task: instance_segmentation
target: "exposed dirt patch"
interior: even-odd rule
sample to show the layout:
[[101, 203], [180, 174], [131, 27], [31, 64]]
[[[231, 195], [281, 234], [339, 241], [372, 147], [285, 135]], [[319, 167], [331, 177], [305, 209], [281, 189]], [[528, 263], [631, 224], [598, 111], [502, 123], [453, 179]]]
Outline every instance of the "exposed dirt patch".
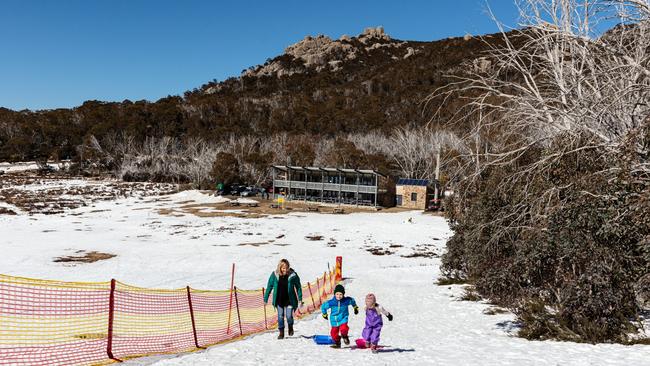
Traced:
[[[233, 209], [230, 202], [201, 204], [193, 204], [185, 205], [178, 208], [184, 211], [202, 217], [230, 217], [253, 218], [261, 218], [271, 216], [275, 219], [281, 219], [283, 215], [293, 212], [310, 212], [324, 214], [331, 214], [343, 210], [343, 214], [362, 212], [393, 212], [408, 211], [400, 208], [395, 208], [383, 209], [379, 211], [371, 207], [340, 206], [318, 205], [297, 201], [285, 202], [282, 207], [279, 206], [271, 200], [263, 200], [256, 196], [254, 200], [259, 202], [257, 205], [252, 207], [244, 203], [240, 204], [236, 206], [238, 213], [220, 212], [206, 212], [201, 210], [211, 209], [224, 210]], [[233, 201], [239, 197], [227, 196]], [[318, 208], [317, 212], [314, 208]], [[180, 202], [181, 205], [185, 202]]]
[[305, 236], [305, 239], [312, 241], [320, 241], [324, 239], [324, 236], [320, 235], [312, 235], [308, 236]]
[[[194, 215], [200, 217], [226, 217], [249, 218], [263, 218], [269, 216], [265, 214], [257, 212], [251, 209], [246, 209], [228, 210], [228, 207], [223, 204], [196, 204], [192, 205], [187, 205], [183, 206], [178, 209], [159, 209], [158, 212], [163, 215], [169, 215], [173, 212], [179, 213], [180, 212]], [[224, 211], [204, 211], [207, 209], [218, 209]]]
[[405, 255], [401, 255], [401, 257], [406, 258], [415, 258], [419, 257], [426, 258], [436, 258], [440, 256], [436, 253], [432, 251], [424, 251], [422, 252], [415, 252]]
[[76, 255], [64, 256], [55, 258], [52, 262], [62, 262], [66, 263], [70, 262], [75, 263], [91, 263], [112, 258], [117, 255], [112, 254], [93, 251], [92, 252], [78, 251]]
[[370, 247], [372, 248], [367, 248], [366, 251], [367, 251], [374, 255], [391, 255], [395, 253], [391, 251], [390, 250], [379, 247]]
[[408, 258], [415, 258], [419, 257], [426, 258], [436, 258], [440, 256], [436, 251], [435, 245], [431, 244], [419, 244], [415, 246], [415, 247], [413, 252], [409, 254], [405, 255], [401, 255], [401, 257]]

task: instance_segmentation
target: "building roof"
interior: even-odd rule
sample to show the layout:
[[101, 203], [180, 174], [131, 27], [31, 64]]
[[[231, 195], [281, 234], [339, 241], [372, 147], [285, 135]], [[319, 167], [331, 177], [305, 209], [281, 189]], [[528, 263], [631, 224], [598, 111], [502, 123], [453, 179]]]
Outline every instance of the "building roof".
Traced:
[[376, 174], [385, 177], [386, 175], [372, 169], [360, 169], [342, 168], [320, 167], [311, 167], [291, 166], [277, 165], [273, 165], [273, 168], [286, 171], [286, 170], [307, 171], [314, 171], [337, 172], [349, 173], [372, 174]]
[[418, 179], [400, 178], [396, 184], [397, 185], [401, 185], [422, 186], [428, 186], [430, 182], [426, 179]]

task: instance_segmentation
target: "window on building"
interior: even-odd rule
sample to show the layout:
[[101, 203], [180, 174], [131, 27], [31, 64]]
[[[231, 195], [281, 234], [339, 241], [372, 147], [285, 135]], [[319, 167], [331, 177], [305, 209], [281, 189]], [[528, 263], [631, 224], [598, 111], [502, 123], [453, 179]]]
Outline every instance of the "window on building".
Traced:
[[417, 193], [413, 192], [415, 193], [411, 193], [411, 201], [417, 201]]

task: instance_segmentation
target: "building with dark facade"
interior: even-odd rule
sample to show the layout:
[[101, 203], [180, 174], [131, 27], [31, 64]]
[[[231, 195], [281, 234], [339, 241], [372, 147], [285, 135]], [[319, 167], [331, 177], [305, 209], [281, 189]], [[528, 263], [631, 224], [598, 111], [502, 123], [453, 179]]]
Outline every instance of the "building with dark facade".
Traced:
[[272, 169], [273, 173], [273, 199], [282, 195], [288, 200], [301, 200], [307, 202], [314, 202], [353, 205], [358, 206], [389, 207], [394, 206], [395, 198], [395, 185], [391, 178], [373, 169], [358, 169], [287, 166], [274, 165]]

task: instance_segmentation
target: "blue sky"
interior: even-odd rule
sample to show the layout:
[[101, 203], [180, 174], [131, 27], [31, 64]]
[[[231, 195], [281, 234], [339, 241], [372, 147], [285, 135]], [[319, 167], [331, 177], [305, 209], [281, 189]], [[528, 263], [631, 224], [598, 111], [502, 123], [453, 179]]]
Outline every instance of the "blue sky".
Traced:
[[[486, 0], [340, 1], [263, 1], [71, 0], [41, 1], [31, 0], [0, 0], [0, 107], [15, 109], [47, 109], [78, 106], [86, 100], [118, 101], [147, 99], [153, 101], [168, 95], [180, 95], [213, 79], [223, 80], [231, 76], [239, 76], [241, 70], [281, 54], [285, 47], [309, 35], [324, 34], [336, 39], [343, 34], [357, 35], [366, 27], [382, 25], [390, 36], [400, 39], [428, 41], [467, 34], [493, 33], [498, 29], [486, 14]], [[490, 6], [500, 19], [508, 25], [516, 25], [516, 12], [511, 0], [489, 0]]]

